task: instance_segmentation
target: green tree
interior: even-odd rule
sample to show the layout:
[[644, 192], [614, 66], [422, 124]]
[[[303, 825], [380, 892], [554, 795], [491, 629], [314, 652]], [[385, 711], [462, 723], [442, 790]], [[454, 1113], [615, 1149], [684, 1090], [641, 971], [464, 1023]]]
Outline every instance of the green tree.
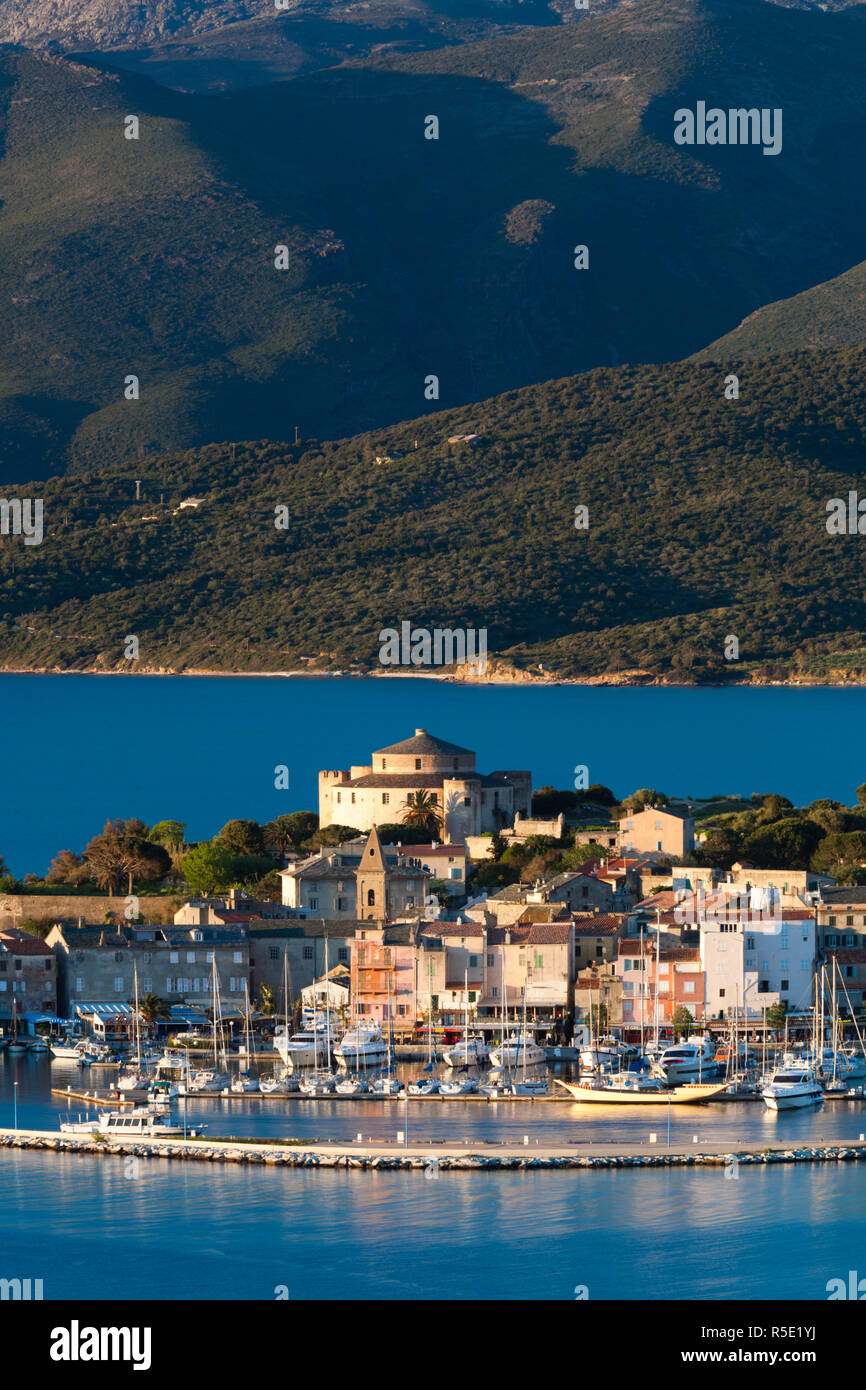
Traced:
[[150, 840], [163, 846], [169, 854], [174, 868], [179, 871], [185, 843], [186, 824], [176, 820], [163, 820], [152, 827], [150, 834]]
[[139, 998], [138, 1011], [143, 1021], [151, 1026], [160, 1019], [170, 1018], [170, 1009], [165, 1000], [155, 994], [148, 992]]
[[268, 984], [262, 984], [259, 991], [258, 1002], [258, 1010], [262, 1015], [269, 1016], [273, 1016], [276, 1011], [276, 1003], [273, 989]]
[[744, 853], [753, 863], [763, 868], [807, 868], [818, 844], [823, 837], [820, 827], [813, 822], [799, 817], [790, 817], [767, 825], [759, 826], [747, 836], [743, 844]]
[[218, 843], [231, 854], [238, 856], [259, 856], [263, 854], [265, 846], [261, 827], [257, 822], [247, 819], [233, 819], [226, 823], [215, 838]]
[[822, 839], [812, 856], [810, 867], [816, 872], [831, 876], [848, 885], [864, 882], [862, 876], [866, 870], [866, 831], [855, 831], [843, 834], [831, 834]]
[[317, 829], [303, 844], [302, 848], [314, 851], [322, 847], [336, 845], [354, 840], [361, 836], [365, 833], [357, 828], [341, 825], [330, 825]]
[[766, 1022], [777, 1034], [784, 1029], [788, 1006], [786, 1001], [780, 1001], [770, 1006], [766, 1012]]
[[89, 877], [89, 869], [82, 856], [70, 850], [66, 849], [59, 852], [51, 862], [46, 877], [46, 881], [55, 884], [61, 883], [76, 886]]
[[689, 1031], [694, 1023], [694, 1018], [690, 1010], [686, 1006], [681, 1006], [676, 1009], [672, 1018], [671, 1025], [674, 1033], [683, 1033]]
[[313, 833], [318, 826], [318, 816], [311, 812], [283, 813], [265, 824], [262, 831], [264, 844], [267, 848], [275, 851], [282, 858], [289, 849], [299, 845]]
[[227, 887], [233, 882], [234, 874], [233, 870], [234, 858], [224, 847], [215, 841], [200, 843], [185, 855], [182, 862], [182, 869], [185, 880], [193, 893], [210, 893]]

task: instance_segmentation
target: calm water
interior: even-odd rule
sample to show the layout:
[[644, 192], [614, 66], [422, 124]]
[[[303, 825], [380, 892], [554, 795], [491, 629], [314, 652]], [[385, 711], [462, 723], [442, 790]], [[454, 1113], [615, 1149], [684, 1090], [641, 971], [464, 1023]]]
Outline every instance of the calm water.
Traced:
[[[4, 794], [0, 808], [0, 852], [15, 873], [42, 872], [60, 848], [80, 849], [110, 816], [185, 820], [191, 840], [211, 836], [232, 816], [266, 820], [283, 811], [317, 807], [317, 771], [368, 762], [372, 750], [411, 735], [417, 725], [477, 751], [479, 769], [530, 768], [536, 785], [571, 786], [578, 763], [621, 796], [641, 785], [692, 796], [775, 790], [800, 803], [825, 795], [851, 804], [866, 765], [861, 730], [866, 724], [866, 689], [635, 689], [467, 687], [421, 679], [194, 678], [0, 675], [0, 726], [4, 730]], [[290, 790], [274, 790], [274, 768], [283, 763], [290, 769]]]
[[[287, 1286], [291, 1299], [573, 1299], [576, 1285], [587, 1285], [590, 1299], [825, 1299], [827, 1280], [866, 1268], [863, 1168], [856, 1167], [741, 1169], [737, 1181], [725, 1180], [722, 1169], [512, 1174], [443, 1173], [434, 1181], [419, 1173], [282, 1172], [138, 1161], [55, 1157], [6, 1151], [0, 1157], [3, 1187], [0, 1277], [43, 1277], [45, 1298], [273, 1299], [278, 1285]], [[253, 1101], [201, 1102], [214, 1132], [342, 1135], [392, 1133], [402, 1106], [322, 1103], [262, 1109]], [[518, 1122], [504, 1116], [507, 1108], [454, 1105], [411, 1121], [417, 1130], [472, 1133], [492, 1139], [519, 1132], [606, 1137], [649, 1128], [649, 1121], [615, 1116], [578, 1120], [570, 1105], [547, 1117], [537, 1105]], [[693, 1111], [682, 1127], [709, 1137], [781, 1132], [802, 1138], [858, 1133], [862, 1109], [825, 1106], [823, 1114], [766, 1118], [762, 1106], [740, 1106]], [[19, 1079], [19, 1123], [56, 1124], [57, 1104], [49, 1095], [50, 1063], [27, 1058], [0, 1062], [0, 1123], [11, 1123], [10, 1084]]]

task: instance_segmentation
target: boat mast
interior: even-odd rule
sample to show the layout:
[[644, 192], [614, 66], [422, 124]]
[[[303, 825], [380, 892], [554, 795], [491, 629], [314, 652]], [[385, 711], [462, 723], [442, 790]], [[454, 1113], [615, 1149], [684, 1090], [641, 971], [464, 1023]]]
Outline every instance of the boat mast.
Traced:
[[219, 1071], [218, 1058], [218, 1044], [217, 1040], [218, 1018], [218, 994], [217, 977], [216, 950], [215, 948], [212, 957], [213, 1023], [214, 1072]]

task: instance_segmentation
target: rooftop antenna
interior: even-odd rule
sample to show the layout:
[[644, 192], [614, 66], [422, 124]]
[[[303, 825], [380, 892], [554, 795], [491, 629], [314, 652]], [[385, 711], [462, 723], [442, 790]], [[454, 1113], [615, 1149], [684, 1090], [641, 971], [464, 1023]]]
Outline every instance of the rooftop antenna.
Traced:
[[136, 492], [136, 501], [140, 501], [140, 494], [141, 480], [135, 480]]

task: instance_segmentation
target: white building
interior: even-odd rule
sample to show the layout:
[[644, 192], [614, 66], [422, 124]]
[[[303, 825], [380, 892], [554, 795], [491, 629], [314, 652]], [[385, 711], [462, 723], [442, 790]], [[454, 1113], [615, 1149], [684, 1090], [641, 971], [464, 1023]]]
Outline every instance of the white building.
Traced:
[[733, 1012], [741, 1017], [760, 1019], [764, 1010], [778, 1003], [787, 1003], [789, 1013], [809, 1009], [813, 995], [816, 940], [814, 911], [804, 905], [799, 908], [780, 908], [777, 898], [771, 898], [763, 907], [731, 907], [727, 912], [722, 904], [700, 919], [700, 949], [705, 992], [707, 1018], [731, 1017]]

